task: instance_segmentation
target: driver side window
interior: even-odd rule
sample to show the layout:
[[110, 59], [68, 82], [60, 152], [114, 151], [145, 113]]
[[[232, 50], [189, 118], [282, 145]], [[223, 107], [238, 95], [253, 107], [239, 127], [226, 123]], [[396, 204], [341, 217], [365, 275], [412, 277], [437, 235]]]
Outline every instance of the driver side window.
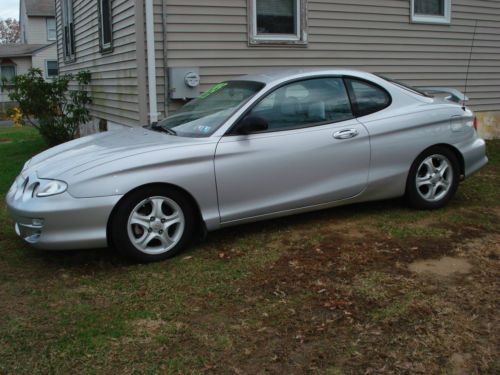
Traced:
[[268, 131], [277, 131], [336, 122], [347, 120], [353, 118], [348, 95], [342, 78], [315, 78], [291, 83], [275, 90], [257, 104], [246, 116], [264, 120], [268, 126]]

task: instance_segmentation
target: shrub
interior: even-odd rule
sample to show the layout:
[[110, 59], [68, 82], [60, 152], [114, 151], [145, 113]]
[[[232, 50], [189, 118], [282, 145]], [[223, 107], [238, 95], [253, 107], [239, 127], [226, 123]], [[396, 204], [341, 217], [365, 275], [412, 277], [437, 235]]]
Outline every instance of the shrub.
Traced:
[[[91, 103], [91, 99], [86, 89], [91, 79], [90, 71], [82, 71], [75, 75], [69, 74], [62, 75], [50, 81], [44, 80], [41, 69], [31, 69], [25, 74], [16, 76], [7, 84], [3, 83], [9, 91], [9, 98], [17, 103], [24, 119], [37, 129], [48, 144], [52, 146], [74, 139], [80, 125], [90, 121], [90, 114], [87, 106]], [[69, 83], [75, 79], [77, 85], [76, 89], [69, 89]]]

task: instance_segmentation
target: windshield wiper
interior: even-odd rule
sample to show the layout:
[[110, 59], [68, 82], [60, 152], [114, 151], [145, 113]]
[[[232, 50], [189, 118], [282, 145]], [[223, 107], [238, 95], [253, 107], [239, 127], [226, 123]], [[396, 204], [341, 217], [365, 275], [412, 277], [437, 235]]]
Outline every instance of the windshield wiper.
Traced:
[[161, 126], [154, 124], [152, 126], [151, 124], [151, 129], [155, 131], [165, 132], [166, 133], [172, 135], [177, 135], [177, 132], [174, 130], [169, 128], [165, 128]]

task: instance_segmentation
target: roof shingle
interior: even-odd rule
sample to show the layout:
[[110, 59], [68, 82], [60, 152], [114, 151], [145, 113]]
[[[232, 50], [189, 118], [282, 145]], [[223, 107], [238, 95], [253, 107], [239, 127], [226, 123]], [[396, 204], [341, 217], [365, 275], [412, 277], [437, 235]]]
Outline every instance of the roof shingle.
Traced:
[[29, 16], [38, 16], [55, 17], [55, 0], [25, 0], [26, 10], [26, 14]]
[[48, 46], [50, 46], [46, 44], [11, 44], [7, 45], [0, 45], [0, 58], [13, 57], [31, 56], [35, 52], [40, 49]]

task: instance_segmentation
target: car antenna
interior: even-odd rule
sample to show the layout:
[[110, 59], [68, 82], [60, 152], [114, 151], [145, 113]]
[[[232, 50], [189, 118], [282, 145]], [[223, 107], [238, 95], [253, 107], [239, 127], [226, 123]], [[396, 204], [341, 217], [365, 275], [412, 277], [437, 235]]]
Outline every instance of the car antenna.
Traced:
[[462, 104], [462, 109], [465, 110], [466, 106], [465, 104], [467, 96], [468, 84], [468, 80], [470, 67], [472, 58], [473, 50], [475, 42], [476, 35], [477, 29], [478, 21], [476, 18], [473, 34], [472, 40], [470, 48], [469, 57], [468, 61], [467, 66], [465, 81], [465, 87]]

